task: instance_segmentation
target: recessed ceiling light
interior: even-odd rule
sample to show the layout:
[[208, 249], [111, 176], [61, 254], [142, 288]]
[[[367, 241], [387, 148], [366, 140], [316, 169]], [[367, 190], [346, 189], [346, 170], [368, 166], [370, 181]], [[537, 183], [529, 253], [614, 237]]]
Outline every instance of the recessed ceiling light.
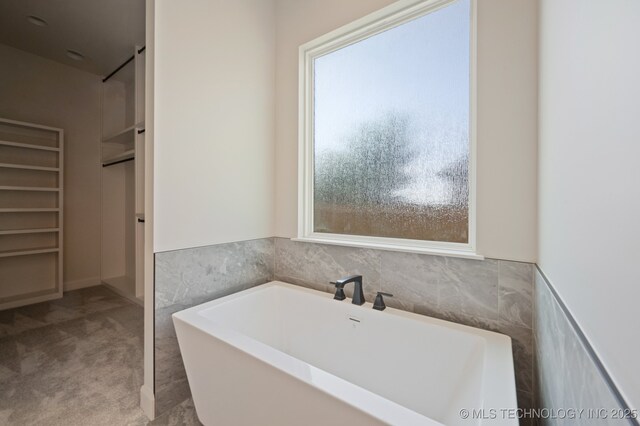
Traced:
[[43, 19], [33, 15], [29, 15], [28, 17], [27, 15], [27, 21], [32, 24], [38, 26], [43, 27], [48, 25], [48, 23]]
[[77, 61], [81, 61], [84, 60], [84, 55], [76, 51], [72, 50], [67, 50], [66, 53], [67, 56], [72, 59]]

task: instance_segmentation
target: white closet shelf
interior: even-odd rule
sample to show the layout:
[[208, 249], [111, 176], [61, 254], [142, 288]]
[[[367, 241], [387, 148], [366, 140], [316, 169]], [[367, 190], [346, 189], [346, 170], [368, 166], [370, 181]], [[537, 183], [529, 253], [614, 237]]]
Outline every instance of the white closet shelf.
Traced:
[[13, 235], [25, 234], [48, 233], [53, 233], [61, 231], [59, 228], [34, 228], [32, 229], [22, 229], [8, 230], [4, 230], [0, 231], [0, 235]]
[[105, 137], [101, 141], [106, 143], [110, 142], [120, 142], [118, 139], [119, 137], [131, 132], [136, 128], [136, 125], [132, 125], [122, 130]]
[[59, 168], [53, 167], [34, 166], [28, 165], [13, 164], [5, 163], [0, 163], [0, 168], [22, 169], [25, 170], [47, 171], [54, 172], [59, 172], [60, 170]]
[[110, 135], [103, 137], [102, 140], [103, 143], [128, 143], [132, 140], [120, 137], [126, 135], [129, 133], [135, 134], [134, 131], [138, 129], [144, 129], [144, 121], [139, 123], [138, 123], [121, 130]]
[[0, 251], [0, 258], [18, 256], [29, 255], [58, 252], [61, 249], [53, 247], [55, 248], [37, 248], [24, 250], [6, 251]]
[[58, 212], [61, 210], [58, 208], [0, 208], [0, 213], [4, 213], [25, 212]]
[[40, 187], [20, 186], [0, 186], [0, 190], [15, 191], [25, 191], [48, 192], [56, 192], [60, 191], [60, 188], [46, 187]]
[[12, 147], [32, 149], [49, 151], [58, 152], [60, 151], [60, 148], [54, 147], [43, 146], [32, 144], [22, 143], [7, 141], [1, 141], [0, 139], [0, 146], [8, 146]]
[[[0, 292], [0, 310], [61, 298], [63, 294], [64, 191], [63, 186], [64, 162], [64, 130], [32, 123], [19, 122], [0, 117], [2, 132], [0, 136], [0, 149], [4, 152], [0, 161], [0, 174], [3, 178], [0, 184], [0, 194], [5, 201], [0, 206], [0, 259], [2, 263], [0, 281], [10, 283], [10, 290], [8, 294], [6, 284]], [[44, 201], [52, 196], [56, 202], [34, 204], [36, 200]], [[43, 223], [45, 219], [55, 219], [55, 223]]]
[[[58, 297], [54, 297], [58, 294], [58, 289], [54, 288], [52, 289], [40, 290], [12, 296], [0, 298], [0, 303], [5, 304], [12, 304], [12, 302], [19, 301], [24, 298], [29, 298], [31, 301], [31, 303], [37, 303], [49, 300]], [[18, 306], [24, 305], [22, 302]]]
[[135, 151], [136, 150], [132, 149], [124, 152], [120, 154], [114, 156], [107, 159], [103, 160], [103, 167], [106, 166], [130, 159], [135, 158]]

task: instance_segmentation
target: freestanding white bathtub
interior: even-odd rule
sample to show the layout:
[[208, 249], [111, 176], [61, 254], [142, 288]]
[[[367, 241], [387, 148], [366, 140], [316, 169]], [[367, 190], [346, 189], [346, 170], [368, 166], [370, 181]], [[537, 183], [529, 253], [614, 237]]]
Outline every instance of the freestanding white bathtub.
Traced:
[[[198, 417], [204, 425], [265, 425], [270, 426], [331, 425], [517, 425], [518, 421], [498, 417], [490, 420], [474, 419], [473, 409], [483, 417], [491, 417], [490, 410], [513, 409], [517, 407], [510, 337], [390, 308], [383, 311], [373, 311], [371, 303], [355, 307], [349, 298], [340, 302], [332, 299], [332, 295], [279, 282], [272, 282], [176, 313], [173, 318], [181, 351]], [[465, 409], [471, 418], [463, 419], [465, 413]]]

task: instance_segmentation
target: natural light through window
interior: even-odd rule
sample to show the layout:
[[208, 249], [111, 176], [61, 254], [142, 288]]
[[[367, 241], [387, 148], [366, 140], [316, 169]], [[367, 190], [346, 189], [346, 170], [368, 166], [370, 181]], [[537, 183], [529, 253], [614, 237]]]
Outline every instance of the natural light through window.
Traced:
[[308, 83], [312, 83], [309, 102], [311, 126], [307, 129], [311, 142], [306, 154], [311, 156], [312, 176], [310, 225], [313, 233], [378, 237], [469, 244], [470, 179], [470, 0], [458, 0], [419, 17], [406, 20], [391, 28], [355, 42], [351, 42], [310, 58]]

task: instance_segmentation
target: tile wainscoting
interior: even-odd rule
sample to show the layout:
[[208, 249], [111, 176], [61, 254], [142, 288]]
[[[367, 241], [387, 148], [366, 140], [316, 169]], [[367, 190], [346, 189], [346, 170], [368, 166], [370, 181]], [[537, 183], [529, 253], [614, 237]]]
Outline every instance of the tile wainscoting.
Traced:
[[[386, 300], [389, 306], [503, 333], [512, 336], [519, 402], [522, 407], [531, 407], [533, 403], [533, 264], [488, 259], [483, 261], [299, 242], [283, 238], [268, 238], [156, 254], [155, 371], [156, 414], [160, 415], [188, 398], [190, 394], [170, 315], [180, 310], [275, 279], [328, 292], [334, 292], [329, 282], [347, 274], [358, 273], [363, 275], [366, 299], [372, 301], [376, 291], [387, 291], [395, 296]], [[350, 297], [351, 287], [345, 290]]]
[[[389, 306], [509, 335], [512, 339], [519, 405], [524, 408], [533, 407], [533, 290], [534, 264], [489, 259], [476, 260], [370, 249], [356, 248], [291, 241], [283, 238], [275, 238], [275, 279], [333, 293], [334, 289], [329, 282], [348, 274], [355, 273], [363, 275], [365, 296], [368, 301], [372, 301], [377, 291], [393, 293], [394, 298], [386, 298], [385, 302]], [[348, 287], [345, 292], [350, 296]]]
[[[609, 415], [614, 410], [626, 407], [615, 387], [580, 331], [573, 323], [556, 294], [551, 290], [551, 286], [537, 269], [535, 275], [535, 300], [534, 331], [536, 371], [536, 396], [537, 406], [556, 411], [562, 409], [607, 410]], [[638, 425], [638, 421], [613, 419], [593, 418], [584, 415], [580, 419], [572, 420], [553, 418], [541, 420], [538, 424], [547, 425], [573, 424], [588, 425], [616, 425], [621, 426]]]
[[260, 239], [159, 253], [155, 253], [155, 397], [156, 417], [191, 397], [176, 337], [171, 315], [175, 312], [273, 280], [274, 260], [274, 243], [273, 238]]

